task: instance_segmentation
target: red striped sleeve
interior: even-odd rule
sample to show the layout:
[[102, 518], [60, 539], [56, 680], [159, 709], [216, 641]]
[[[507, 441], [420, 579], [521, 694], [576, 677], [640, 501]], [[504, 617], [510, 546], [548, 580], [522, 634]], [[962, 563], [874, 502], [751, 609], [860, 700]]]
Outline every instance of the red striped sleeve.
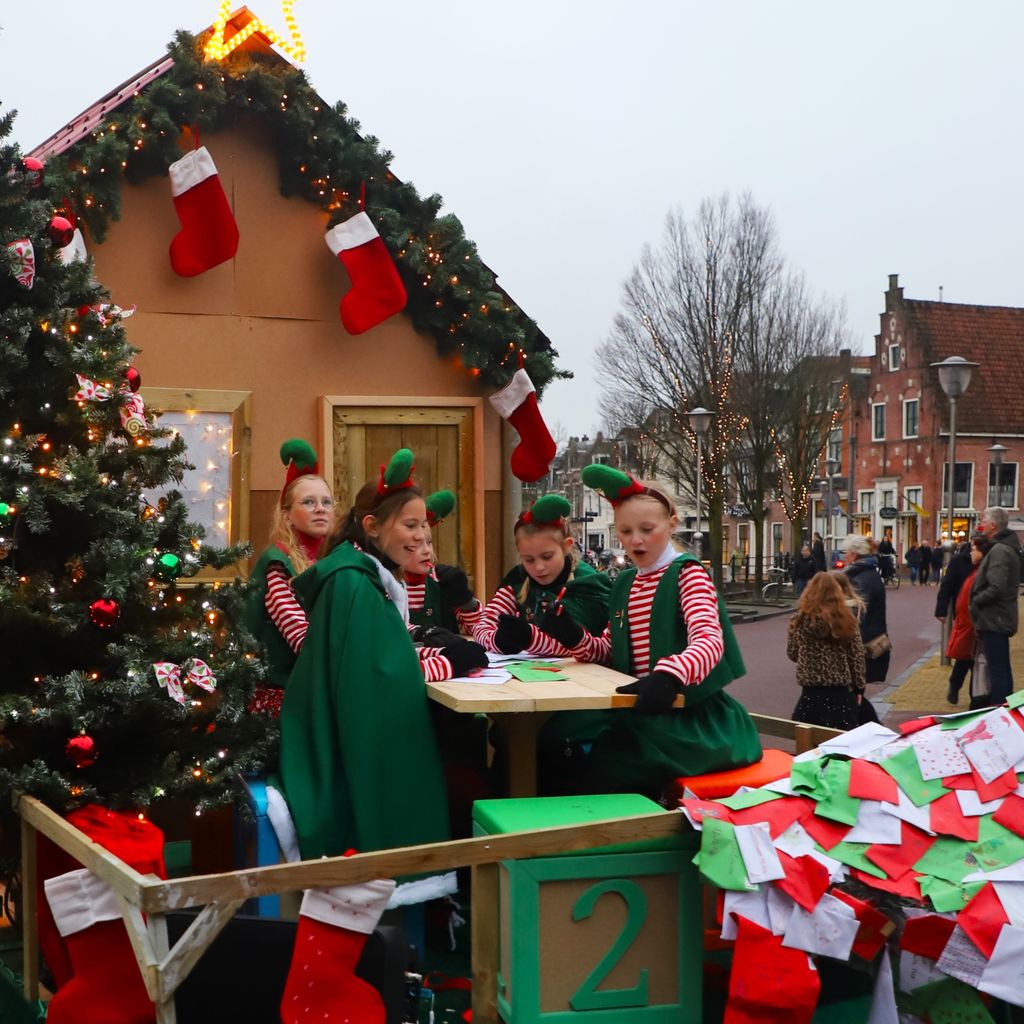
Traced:
[[660, 659], [654, 667], [658, 671], [665, 671], [674, 675], [684, 686], [697, 684], [707, 677], [724, 655], [724, 641], [718, 614], [717, 594], [710, 578], [702, 567], [688, 562], [679, 574], [680, 608], [687, 626], [688, 644], [683, 652]]
[[[494, 640], [498, 627], [499, 615], [504, 614], [518, 616], [522, 613], [513, 591], [509, 586], [502, 586], [495, 593], [485, 607], [470, 613], [457, 612], [460, 623], [470, 629], [473, 640], [480, 644], [489, 652], [500, 653]], [[570, 657], [572, 653], [553, 638], [541, 632], [536, 626], [531, 624], [531, 640], [522, 653], [533, 655], [546, 655], [556, 657]]]
[[611, 639], [610, 626], [606, 626], [601, 636], [595, 636], [584, 629], [584, 635], [579, 645], [571, 650], [571, 654], [577, 661], [598, 663], [606, 665], [611, 665]]
[[308, 621], [305, 613], [291, 589], [288, 575], [280, 563], [271, 563], [267, 573], [267, 588], [264, 601], [267, 613], [282, 636], [296, 654], [300, 650], [308, 628]]
[[420, 663], [423, 671], [425, 682], [436, 682], [445, 680], [453, 677], [453, 668], [448, 658], [441, 655], [433, 655], [421, 659]]

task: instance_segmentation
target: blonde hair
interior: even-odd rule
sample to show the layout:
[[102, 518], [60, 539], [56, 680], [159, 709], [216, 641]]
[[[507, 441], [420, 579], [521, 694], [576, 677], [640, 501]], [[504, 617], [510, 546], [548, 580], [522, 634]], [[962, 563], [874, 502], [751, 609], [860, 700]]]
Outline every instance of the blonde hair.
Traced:
[[[514, 531], [514, 537], [518, 543], [519, 535], [534, 536], [544, 532], [549, 532], [558, 539], [560, 544], [570, 537], [564, 519], [555, 522], [539, 524], [517, 522]], [[527, 599], [532, 578], [527, 573], [524, 581], [516, 595], [517, 602], [520, 606], [524, 605]], [[578, 556], [574, 545], [565, 553], [565, 557], [570, 563], [570, 570], [567, 583], [573, 580], [576, 567], [578, 563]]]
[[270, 536], [270, 543], [277, 546], [284, 551], [297, 575], [310, 567], [312, 563], [297, 540], [293, 529], [286, 519], [286, 513], [290, 507], [295, 487], [299, 482], [309, 480], [320, 480], [331, 490], [325, 479], [315, 474], [303, 474], [292, 481], [282, 493], [281, 500], [274, 506]]

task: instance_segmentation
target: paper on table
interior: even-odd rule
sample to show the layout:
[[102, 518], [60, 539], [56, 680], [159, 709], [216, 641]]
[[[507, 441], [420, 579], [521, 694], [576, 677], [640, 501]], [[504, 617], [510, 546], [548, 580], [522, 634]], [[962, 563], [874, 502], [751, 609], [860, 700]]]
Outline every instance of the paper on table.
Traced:
[[748, 825], [736, 825], [735, 833], [749, 882], [758, 883], [783, 878], [785, 874], [771, 838], [767, 823], [760, 822]]
[[704, 817], [700, 851], [693, 860], [707, 880], [722, 889], [743, 891], [756, 888], [747, 882], [745, 865], [736, 838], [734, 825], [711, 817]]
[[456, 677], [447, 681], [493, 685], [500, 685], [508, 681], [512, 678], [509, 672], [496, 668], [486, 668], [471, 676], [466, 676]]
[[979, 820], [979, 841], [971, 846], [980, 869], [991, 872], [1008, 866], [1024, 858], [1024, 838], [1005, 828], [992, 818], [984, 817]]
[[852, 908], [842, 901], [826, 893], [811, 913], [800, 907], [795, 908], [784, 933], [782, 943], [786, 947], [800, 949], [810, 953], [829, 956], [844, 961], [848, 960], [859, 925]]
[[538, 682], [561, 681], [567, 680], [568, 676], [557, 669], [553, 663], [547, 662], [523, 662], [518, 660], [513, 662], [506, 662], [503, 669], [520, 682]]
[[957, 927], [953, 931], [936, 965], [938, 969], [950, 976], [958, 979], [973, 987], [977, 988], [987, 963], [986, 959], [962, 929]]
[[901, 951], [899, 977], [900, 989], [905, 992], [911, 992], [930, 982], [944, 979], [946, 975], [937, 969], [936, 963], [932, 960], [906, 951]]
[[795, 795], [790, 778], [786, 777], [767, 784], [762, 788], [770, 791], [789, 796]]
[[937, 725], [913, 735], [912, 741], [922, 778], [927, 781], [956, 775], [969, 774], [971, 770], [970, 763], [957, 742], [956, 733], [944, 732]]
[[990, 801], [982, 801], [976, 791], [968, 789], [960, 790], [954, 790], [962, 812], [966, 816], [979, 816], [988, 814], [997, 810], [1003, 802], [1003, 797]]
[[1017, 1006], [1024, 1006], [1024, 930], [1006, 924], [1001, 931], [991, 958], [981, 974], [977, 987], [989, 994]]
[[998, 708], [977, 721], [961, 728], [953, 733], [967, 757], [985, 783], [990, 783], [1015, 765], [1024, 755], [1024, 731], [1017, 725], [1007, 708]]
[[836, 753], [854, 758], [858, 758], [879, 748], [900, 735], [878, 723], [866, 723], [838, 737], [835, 737], [820, 744], [819, 749], [824, 753]]
[[987, 881], [1024, 882], [1024, 858], [1006, 866], [986, 872], [980, 870], [965, 877], [962, 881], [969, 882], [981, 880]]
[[815, 849], [815, 843], [813, 839], [799, 822], [794, 822], [781, 834], [773, 841], [777, 850], [780, 850], [795, 858], [809, 853]]
[[867, 1024], [899, 1024], [899, 1015], [896, 1002], [894, 983], [890, 958], [886, 950], [881, 959], [873, 993], [869, 1016]]
[[956, 883], [933, 876], [928, 875], [921, 878], [919, 882], [922, 894], [930, 899], [935, 910], [941, 912], [955, 912], [963, 909], [985, 884], [984, 882]]
[[886, 803], [882, 804], [882, 811], [919, 828], [923, 831], [933, 834], [930, 828], [930, 812], [927, 805], [919, 807], [912, 802], [905, 792], [899, 791], [899, 803], [895, 805]]
[[738, 930], [736, 916], [740, 916], [778, 934], [783, 933], [772, 928], [768, 905], [768, 894], [772, 887], [762, 887], [759, 891], [751, 892], [726, 891], [724, 894], [721, 938], [728, 941], [736, 940]]
[[779, 799], [780, 795], [773, 792], [767, 792], [762, 789], [752, 789], [748, 788], [731, 796], [721, 798], [717, 801], [731, 810], [740, 810], [756, 806]]
[[777, 935], [782, 935], [796, 906], [792, 898], [781, 890], [774, 886], [765, 886], [764, 888], [767, 892], [767, 906], [772, 932]]
[[994, 815], [993, 820], [1019, 836], [1024, 836], [1024, 801], [1016, 792], [1006, 796], [1002, 804]]
[[940, 797], [947, 791], [940, 779], [924, 780], [921, 775], [915, 751], [911, 746], [880, 762], [882, 768], [893, 777], [915, 805], [922, 806]]
[[853, 829], [844, 838], [844, 842], [855, 842], [893, 844], [900, 843], [901, 831], [900, 819], [883, 809], [892, 806], [873, 800], [863, 800], [860, 804]]
[[1024, 704], [1024, 689], [1020, 690], [1017, 690], [1008, 697], [1006, 703], [1011, 709], [1015, 709]]
[[861, 801], [849, 795], [850, 761], [833, 759], [828, 762], [822, 775], [822, 782], [826, 790], [825, 798], [819, 798], [815, 810], [816, 815], [851, 826], [856, 822]]
[[1024, 884], [1013, 882], [994, 882], [994, 888], [1008, 918], [1010, 924], [1017, 928], [1024, 928]]
[[543, 661], [560, 662], [572, 659], [561, 659], [555, 656], [549, 655], [533, 655], [524, 653], [508, 654], [493, 652], [487, 652], [488, 661], [490, 665], [501, 665], [507, 662]]
[[966, 841], [946, 836], [939, 836], [912, 867], [917, 873], [932, 875], [958, 884], [980, 866], [973, 853], [973, 844]]

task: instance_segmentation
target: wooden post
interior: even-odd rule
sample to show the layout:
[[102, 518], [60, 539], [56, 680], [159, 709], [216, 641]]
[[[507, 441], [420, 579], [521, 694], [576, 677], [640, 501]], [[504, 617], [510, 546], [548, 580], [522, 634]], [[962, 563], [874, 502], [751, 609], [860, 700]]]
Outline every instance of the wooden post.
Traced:
[[21, 819], [21, 875], [22, 887], [18, 912], [18, 916], [22, 929], [23, 953], [23, 975], [24, 995], [31, 1004], [39, 999], [39, 960], [37, 902], [37, 840], [36, 831], [28, 821]]
[[471, 871], [472, 899], [471, 930], [472, 1018], [475, 1024], [498, 1024], [497, 1005], [497, 981], [499, 966], [499, 866], [493, 863], [474, 866]]

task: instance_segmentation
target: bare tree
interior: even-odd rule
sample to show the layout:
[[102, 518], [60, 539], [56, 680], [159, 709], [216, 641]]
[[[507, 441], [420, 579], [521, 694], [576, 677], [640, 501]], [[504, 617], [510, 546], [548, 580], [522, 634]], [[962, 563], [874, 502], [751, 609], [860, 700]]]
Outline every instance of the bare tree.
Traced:
[[727, 195], [703, 201], [691, 222], [679, 210], [668, 215], [660, 248], [647, 246], [623, 290], [623, 309], [616, 317], [610, 339], [599, 349], [599, 361], [612, 381], [603, 407], [648, 408], [651, 440], [661, 454], [663, 469], [693, 492], [696, 478], [696, 446], [687, 413], [700, 405], [717, 414], [703, 445], [702, 477], [711, 536], [710, 557], [716, 581], [721, 584], [722, 551], [723, 471], [742, 424], [732, 396], [737, 337], [753, 297], [769, 286], [781, 266], [772, 215], [745, 194], [735, 203]]

